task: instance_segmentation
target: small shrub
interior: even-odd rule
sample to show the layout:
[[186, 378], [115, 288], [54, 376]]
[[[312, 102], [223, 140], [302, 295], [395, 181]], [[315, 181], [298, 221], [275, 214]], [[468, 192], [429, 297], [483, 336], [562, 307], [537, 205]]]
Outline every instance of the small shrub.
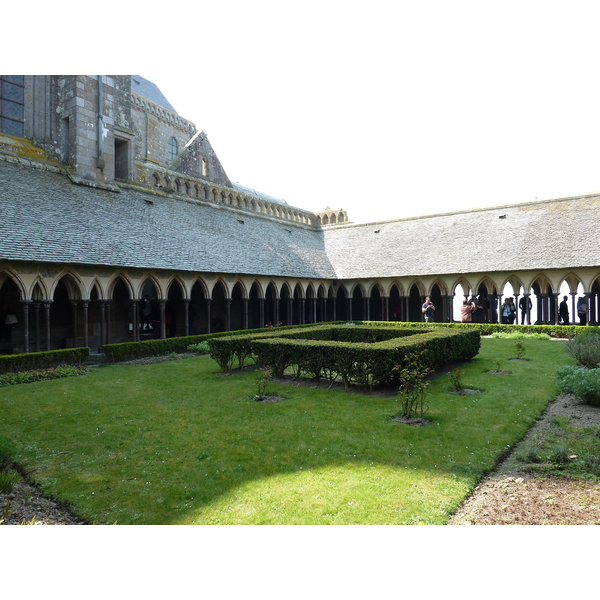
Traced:
[[456, 391], [460, 391], [463, 387], [462, 381], [463, 371], [459, 368], [457, 368], [451, 372], [449, 376], [452, 387], [452, 389]]
[[587, 327], [586, 329], [574, 337], [569, 338], [566, 345], [566, 352], [576, 360], [579, 366], [594, 369], [600, 367], [600, 327]]
[[210, 347], [207, 341], [203, 341], [198, 343], [189, 345], [187, 348], [188, 351], [197, 353], [198, 354], [208, 354], [210, 351]]
[[561, 367], [556, 373], [559, 387], [563, 394], [569, 393], [574, 395], [582, 400], [586, 403], [596, 406], [600, 406], [600, 369], [588, 369], [569, 365]]
[[266, 395], [267, 391], [268, 384], [272, 375], [272, 369], [267, 365], [260, 370], [261, 375], [257, 382], [257, 398], [262, 398]]
[[515, 342], [515, 349], [516, 357], [519, 359], [523, 359], [523, 358], [525, 354], [525, 347], [523, 342], [519, 339], [518, 338]]
[[427, 392], [428, 384], [427, 377], [432, 370], [423, 364], [423, 349], [410, 353], [404, 366], [398, 365], [398, 377], [400, 384], [398, 395], [402, 408], [401, 415], [402, 418], [410, 419], [424, 416], [428, 409], [427, 396]]
[[566, 464], [570, 461], [569, 456], [570, 456], [570, 452], [568, 448], [564, 446], [553, 446], [551, 449], [549, 458], [550, 462], [561, 465]]

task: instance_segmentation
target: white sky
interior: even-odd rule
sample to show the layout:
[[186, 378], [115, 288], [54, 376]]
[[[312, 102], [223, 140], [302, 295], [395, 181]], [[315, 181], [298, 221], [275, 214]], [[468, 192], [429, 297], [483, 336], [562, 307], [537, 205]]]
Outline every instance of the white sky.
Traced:
[[[600, 101], [598, 11], [596, 2], [517, 1], [327, 1], [207, 1], [136, 4], [130, 7], [112, 0], [103, 4], [100, 13], [92, 7], [84, 29], [69, 29], [63, 40], [46, 37], [48, 48], [44, 72], [56, 72], [68, 55], [67, 72], [134, 73], [154, 81], [179, 113], [205, 131], [230, 179], [306, 209], [345, 208], [352, 221], [360, 222], [600, 192]], [[65, 50], [73, 43], [80, 43], [81, 53], [74, 57]], [[40, 31], [47, 31], [44, 15], [38, 11]], [[37, 57], [26, 72], [36, 72]]]

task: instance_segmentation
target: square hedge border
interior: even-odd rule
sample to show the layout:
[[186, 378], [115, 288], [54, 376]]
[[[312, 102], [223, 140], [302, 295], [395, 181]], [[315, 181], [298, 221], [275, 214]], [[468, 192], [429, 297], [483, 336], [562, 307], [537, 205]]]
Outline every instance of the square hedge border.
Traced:
[[223, 371], [230, 371], [236, 359], [241, 369], [252, 355], [258, 364], [271, 367], [274, 377], [282, 377], [286, 369], [292, 368], [296, 377], [307, 375], [315, 379], [325, 378], [333, 381], [340, 378], [346, 386], [351, 384], [392, 386], [398, 383], [395, 366], [404, 364], [409, 354], [419, 349], [424, 349], [423, 358], [425, 365], [435, 371], [452, 362], [472, 359], [480, 350], [480, 332], [472, 329], [466, 330], [435, 329], [369, 324], [341, 324], [337, 323], [276, 331], [228, 336], [209, 340], [210, 355], [219, 365]]

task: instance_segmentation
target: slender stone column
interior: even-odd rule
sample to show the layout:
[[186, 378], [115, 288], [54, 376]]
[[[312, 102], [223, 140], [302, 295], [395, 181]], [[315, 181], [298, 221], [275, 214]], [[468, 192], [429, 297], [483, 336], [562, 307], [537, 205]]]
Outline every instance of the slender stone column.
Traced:
[[347, 298], [347, 307], [348, 321], [353, 321], [352, 306], [352, 298]]
[[30, 353], [30, 343], [29, 320], [29, 309], [31, 302], [30, 300], [22, 300], [23, 310], [23, 343], [24, 353]]
[[131, 300], [132, 312], [132, 338], [134, 342], [140, 341], [139, 320], [139, 300]]
[[372, 320], [370, 318], [370, 298], [365, 297], [364, 299], [363, 297], [363, 316], [364, 320], [368, 321]]
[[[559, 318], [558, 309], [558, 303], [559, 293], [553, 293], [550, 297], [550, 301], [552, 302], [552, 306], [554, 314], [554, 325], [558, 325]], [[549, 313], [552, 314], [552, 311]]]
[[77, 315], [78, 301], [76, 300], [71, 300], [72, 310], [72, 329], [73, 343], [73, 347], [78, 347], [78, 341], [77, 343], [78, 333]]
[[276, 297], [273, 300], [274, 304], [273, 305], [273, 313], [274, 325], [280, 322], [280, 298]]
[[112, 300], [105, 300], [106, 320], [106, 343], [109, 344], [111, 343], [111, 308]]
[[106, 300], [99, 300], [101, 316], [101, 346], [107, 343], [107, 333], [106, 310]]
[[390, 320], [389, 315], [389, 296], [382, 296], [381, 299], [381, 308], [382, 320], [384, 321], [388, 321]]
[[526, 293], [524, 294], [526, 313], [526, 320], [528, 325], [531, 325], [531, 310], [529, 305], [530, 299], [530, 294]]
[[40, 313], [41, 301], [33, 301], [34, 311], [34, 322], [35, 320], [34, 329], [35, 334], [34, 347], [34, 351], [37, 352], [41, 351], [40, 336]]
[[184, 310], [184, 336], [187, 336], [186, 337], [190, 335], [190, 315], [189, 311], [190, 301], [189, 299], [185, 299], [183, 300]]
[[160, 298], [159, 302], [160, 316], [160, 339], [166, 339], [166, 300]]
[[89, 300], [82, 300], [83, 320], [83, 341], [84, 347], [89, 347]]
[[207, 333], [211, 333], [211, 300], [212, 299], [208, 298], [205, 300], [206, 304], [207, 328]]
[[264, 328], [265, 324], [265, 298], [260, 298], [258, 299], [259, 303], [259, 326], [260, 328]]
[[48, 352], [51, 348], [50, 327], [50, 311], [52, 300], [47, 300], [43, 302], [45, 314], [46, 338], [46, 349]]
[[227, 331], [231, 331], [231, 298], [227, 298], [225, 299], [226, 309], [226, 317], [225, 330]]
[[242, 314], [243, 319], [242, 328], [245, 330], [249, 329], [248, 328], [248, 315], [249, 300], [248, 298], [244, 298], [242, 299], [243, 307], [243, 316]]

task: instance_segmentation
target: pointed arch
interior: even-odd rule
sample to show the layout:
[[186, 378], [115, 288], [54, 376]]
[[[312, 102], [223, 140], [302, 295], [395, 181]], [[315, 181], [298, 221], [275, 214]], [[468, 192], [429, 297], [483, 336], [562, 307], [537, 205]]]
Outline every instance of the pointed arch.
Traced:
[[28, 297], [35, 301], [39, 301], [51, 298], [50, 297], [49, 290], [47, 289], [45, 281], [38, 275], [33, 281], [30, 286]]
[[18, 290], [19, 294], [19, 299], [23, 300], [27, 299], [26, 291], [26, 287], [22, 279], [17, 272], [13, 269], [9, 267], [2, 267], [0, 270], [0, 290], [6, 281], [12, 281], [15, 285]]
[[84, 286], [78, 274], [72, 271], [65, 269], [56, 276], [50, 289], [51, 297], [54, 297], [58, 285], [62, 283], [65, 287], [68, 293], [68, 300], [75, 300], [83, 298], [83, 292]]

